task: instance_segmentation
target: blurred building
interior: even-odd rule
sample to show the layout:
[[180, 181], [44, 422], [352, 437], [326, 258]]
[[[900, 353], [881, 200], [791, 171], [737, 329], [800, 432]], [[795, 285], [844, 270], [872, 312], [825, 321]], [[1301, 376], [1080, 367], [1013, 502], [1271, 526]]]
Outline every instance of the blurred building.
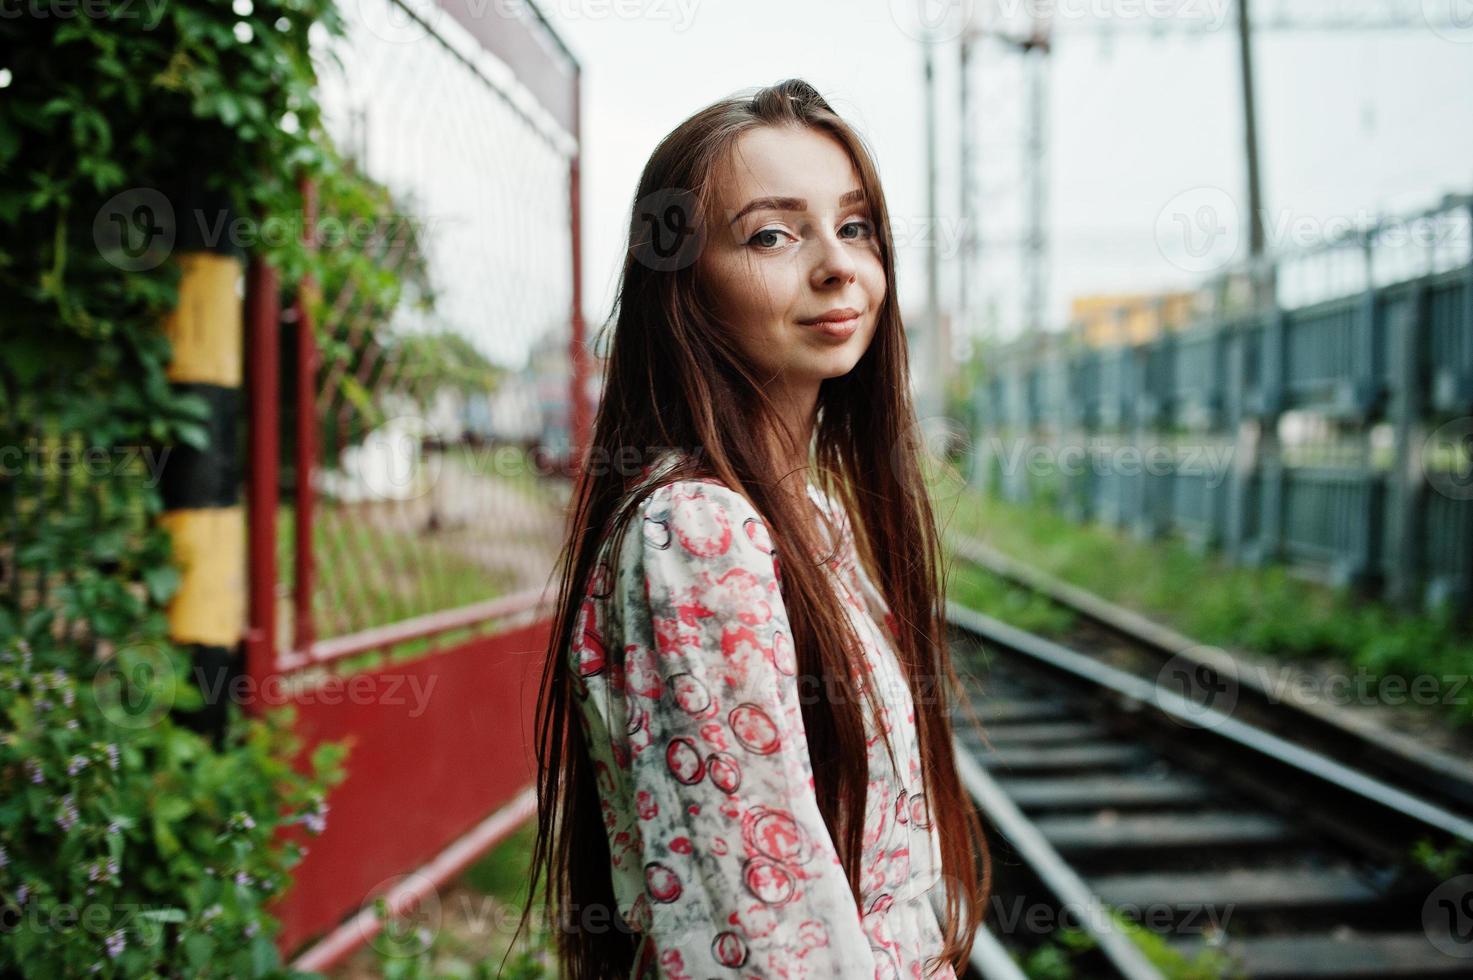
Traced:
[[1169, 292], [1102, 294], [1075, 297], [1071, 302], [1068, 330], [1087, 346], [1096, 348], [1139, 344], [1155, 338], [1168, 331], [1181, 330], [1192, 321], [1197, 291], [1171, 291]]

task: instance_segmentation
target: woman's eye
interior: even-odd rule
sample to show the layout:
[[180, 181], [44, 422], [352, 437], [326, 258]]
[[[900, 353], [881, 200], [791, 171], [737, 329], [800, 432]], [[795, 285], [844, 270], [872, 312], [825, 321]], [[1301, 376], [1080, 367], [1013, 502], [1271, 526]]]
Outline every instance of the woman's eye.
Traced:
[[764, 238], [764, 236], [777, 236], [787, 234], [779, 229], [763, 229], [753, 235], [748, 241], [748, 245], [758, 244], [761, 248], [774, 248], [780, 243], [776, 241], [770, 242], [764, 241], [759, 243], [758, 240]]
[[[782, 229], [771, 228], [758, 231], [746, 242], [750, 246], [755, 246], [764, 250], [773, 250], [781, 244], [780, 239], [776, 240], [768, 239], [764, 236], [783, 236], [794, 237]], [[842, 225], [840, 237], [850, 240], [858, 240], [871, 234], [872, 230], [869, 222], [860, 218]], [[855, 234], [844, 234], [850, 229], [855, 229]]]

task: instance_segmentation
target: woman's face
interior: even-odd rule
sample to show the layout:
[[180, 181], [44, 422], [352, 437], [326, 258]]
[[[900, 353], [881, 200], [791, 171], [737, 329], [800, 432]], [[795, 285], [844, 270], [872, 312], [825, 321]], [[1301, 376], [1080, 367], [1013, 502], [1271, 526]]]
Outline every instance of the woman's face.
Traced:
[[[833, 136], [804, 127], [766, 126], [747, 131], [738, 138], [729, 168], [716, 176], [717, 209], [697, 266], [701, 283], [735, 333], [739, 347], [770, 381], [769, 392], [801, 405], [813, 403], [821, 380], [844, 375], [853, 368], [872, 341], [886, 284], [874, 223], [857, 174], [845, 149]], [[847, 321], [822, 325], [811, 322], [837, 310], [849, 310], [858, 315]]]

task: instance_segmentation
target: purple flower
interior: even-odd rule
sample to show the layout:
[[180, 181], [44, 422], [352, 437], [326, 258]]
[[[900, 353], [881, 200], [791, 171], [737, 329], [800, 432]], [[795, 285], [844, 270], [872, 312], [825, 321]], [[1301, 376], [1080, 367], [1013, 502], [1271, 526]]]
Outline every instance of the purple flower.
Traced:
[[33, 784], [40, 784], [44, 782], [44, 774], [41, 765], [35, 760], [27, 759], [26, 765], [31, 774], [31, 780]]
[[119, 751], [117, 745], [113, 743], [109, 743], [106, 747], [109, 763], [109, 767], [113, 770], [117, 770], [119, 762]]
[[107, 952], [110, 958], [116, 959], [122, 952], [126, 946], [126, 942], [123, 930], [119, 929], [114, 931], [107, 936], [105, 941]]
[[116, 878], [119, 872], [119, 867], [114, 859], [109, 858], [105, 864], [101, 861], [94, 861], [89, 865], [88, 880], [93, 881], [105, 880], [111, 878]]
[[110, 835], [121, 833], [122, 828], [120, 822], [115, 820], [109, 822], [106, 832]]
[[16, 891], [16, 899], [18, 904], [25, 904], [30, 894], [30, 890], [27, 884], [21, 884]]
[[64, 831], [69, 831], [76, 825], [79, 815], [75, 803], [71, 794], [67, 794], [62, 798], [63, 813], [55, 819]]
[[259, 931], [259, 924], [253, 921], [247, 923], [243, 930], [245, 935], [248, 937], [254, 937]]
[[236, 884], [243, 887], [250, 887], [253, 883], [252, 879], [245, 871], [238, 871], [234, 878]]
[[75, 776], [89, 764], [89, 760], [80, 754], [73, 757], [68, 766], [68, 776]]
[[8, 855], [3, 845], [0, 845], [0, 868], [3, 868], [7, 866], [9, 862]]
[[312, 834], [321, 834], [325, 829], [325, 817], [330, 807], [325, 800], [318, 799], [312, 812], [304, 814], [300, 820]]

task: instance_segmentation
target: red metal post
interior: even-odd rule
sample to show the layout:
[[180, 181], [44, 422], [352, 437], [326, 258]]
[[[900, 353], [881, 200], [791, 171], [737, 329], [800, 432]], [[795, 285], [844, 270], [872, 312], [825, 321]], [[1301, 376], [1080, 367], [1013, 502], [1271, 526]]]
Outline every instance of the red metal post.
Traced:
[[[295, 502], [294, 651], [304, 653], [310, 649], [315, 639], [312, 602], [315, 590], [314, 515], [314, 480], [318, 459], [317, 437], [319, 429], [316, 384], [319, 363], [312, 309], [316, 297], [314, 281], [309, 272], [303, 279], [295, 301], [297, 317], [296, 424], [295, 469], [296, 473]], [[308, 249], [315, 250], [315, 226], [317, 215], [317, 189], [313, 182], [305, 178], [300, 182], [304, 211], [304, 228]]]
[[[248, 357], [249, 469], [247, 510], [249, 529], [249, 614], [246, 673], [256, 693], [263, 691], [266, 679], [276, 667], [276, 538], [277, 534], [279, 417], [278, 394], [279, 305], [277, 272], [258, 255], [251, 259], [247, 280], [246, 315]], [[260, 696], [249, 698], [247, 709], [258, 714], [265, 707]]]
[[569, 190], [570, 194], [572, 281], [572, 311], [570, 353], [572, 371], [570, 413], [570, 464], [575, 482], [579, 482], [584, 469], [584, 459], [591, 442], [591, 424], [588, 402], [589, 355], [585, 343], [585, 326], [583, 312], [581, 238], [581, 67], [574, 72], [572, 84], [572, 134], [578, 147], [571, 161]]

